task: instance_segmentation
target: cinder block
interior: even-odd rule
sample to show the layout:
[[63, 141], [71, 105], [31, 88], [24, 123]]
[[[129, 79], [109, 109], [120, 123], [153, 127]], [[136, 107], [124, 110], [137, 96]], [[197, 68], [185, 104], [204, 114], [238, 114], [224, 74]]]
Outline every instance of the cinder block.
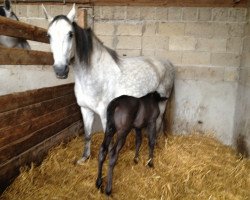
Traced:
[[174, 7], [170, 7], [168, 10], [168, 20], [171, 21], [179, 21], [181, 20], [182, 12], [182, 8]]
[[233, 53], [240, 54], [242, 50], [242, 38], [238, 37], [230, 37], [232, 38], [228, 38], [227, 43], [227, 52]]
[[186, 37], [188, 36], [181, 37], [171, 36], [169, 40], [169, 50], [195, 50], [195, 47], [197, 42], [195, 38], [193, 37]]
[[142, 54], [144, 56], [149, 56], [150, 57], [155, 55], [155, 51], [153, 50], [148, 50], [142, 49], [141, 55]]
[[155, 23], [147, 23], [143, 25], [142, 34], [145, 36], [154, 36], [156, 33], [156, 29], [157, 27]]
[[182, 64], [185, 65], [209, 65], [210, 63], [210, 53], [206, 52], [196, 52], [193, 51], [189, 52], [183, 52], [182, 60]]
[[212, 53], [211, 56], [211, 64], [215, 66], [219, 66], [232, 67], [239, 67], [240, 65], [240, 55], [231, 53]]
[[227, 20], [234, 22], [242, 22], [246, 21], [247, 9], [248, 8], [230, 8], [229, 11], [229, 19]]
[[185, 24], [183, 23], [179, 23], [172, 22], [168, 23], [159, 23], [159, 27], [158, 32], [160, 35], [171, 36], [183, 36], [184, 34], [185, 28]]
[[114, 9], [114, 19], [117, 20], [124, 20], [125, 18], [126, 11], [126, 7], [124, 6], [115, 6]]
[[142, 49], [148, 50], [157, 49], [163, 49], [168, 50], [169, 46], [169, 38], [165, 36], [146, 36], [142, 37]]
[[182, 51], [175, 51], [159, 50], [155, 50], [155, 56], [162, 59], [166, 59], [170, 60], [173, 64], [178, 65], [182, 64], [181, 63], [182, 57]]
[[27, 5], [27, 15], [29, 18], [38, 17], [39, 17], [39, 6], [37, 5]]
[[195, 70], [195, 80], [199, 80], [208, 81], [212, 82], [223, 81], [224, 75], [224, 68], [222, 67], [197, 67]]
[[141, 12], [140, 7], [136, 7], [128, 6], [127, 9], [127, 16], [126, 18], [130, 20], [140, 20], [140, 18]]
[[245, 26], [244, 35], [246, 36], [250, 36], [250, 23], [247, 23]]
[[183, 8], [182, 20], [187, 21], [196, 21], [198, 17], [198, 12], [197, 8]]
[[141, 7], [141, 14], [140, 19], [143, 20], [154, 20], [155, 18], [156, 11], [155, 13], [156, 8], [154, 7]]
[[168, 8], [166, 7], [157, 7], [156, 10], [156, 20], [165, 21], [169, 20], [168, 19]]
[[229, 35], [233, 37], [242, 37], [244, 33], [244, 25], [246, 24], [242, 23], [230, 23], [229, 30]]
[[243, 52], [246, 52], [244, 53], [248, 52], [249, 54], [250, 50], [250, 37], [245, 37], [243, 41]]
[[141, 37], [139, 36], [119, 36], [117, 37], [118, 41], [116, 49], [141, 49]]
[[229, 37], [229, 33], [230, 25], [229, 23], [221, 22], [223, 23], [217, 22], [219, 23], [214, 23], [212, 24], [214, 31], [213, 37], [216, 38], [225, 38]]
[[94, 19], [96, 20], [100, 20], [101, 18], [101, 6], [94, 6], [93, 10], [94, 8]]
[[109, 36], [101, 35], [97, 37], [102, 41], [104, 45], [110, 48], [113, 48], [113, 36]]
[[187, 66], [183, 66], [181, 67], [177, 67], [175, 77], [177, 78], [175, 79], [186, 80], [195, 80], [195, 69], [196, 67]]
[[210, 8], [199, 8], [198, 13], [198, 20], [201, 21], [210, 21], [212, 17], [212, 9]]
[[16, 14], [19, 18], [23, 17], [27, 17], [27, 5], [21, 5], [17, 4], [16, 7]]
[[120, 55], [122, 57], [131, 57], [140, 56], [141, 54], [141, 50], [129, 50], [123, 49], [125, 50], [117, 50], [118, 55]]
[[200, 38], [196, 39], [198, 40], [197, 42], [196, 49], [200, 51], [217, 52], [226, 52], [227, 39], [222, 39], [224, 38], [219, 39], [215, 38], [209, 39], [211, 38]]
[[32, 25], [47, 29], [49, 24], [49, 22], [45, 19], [28, 19], [27, 18], [26, 23], [32, 24]]
[[212, 23], [206, 22], [189, 22], [186, 24], [185, 33], [186, 35], [191, 36], [197, 37], [208, 38], [212, 37], [214, 32]]
[[224, 76], [224, 81], [233, 82], [237, 82], [239, 78], [239, 68], [231, 67], [225, 67]]
[[120, 24], [117, 26], [117, 30], [116, 35], [136, 35], [141, 36], [142, 34], [142, 27], [143, 25], [138, 23], [136, 24], [128, 24], [122, 23], [124, 24]]
[[59, 15], [61, 15], [63, 12], [63, 5], [50, 5], [50, 13], [51, 11], [50, 15], [54, 16], [52, 17]]
[[109, 20], [114, 18], [114, 11], [113, 7], [107, 6], [102, 6], [101, 9], [101, 19], [105, 19]]
[[115, 28], [114, 29], [114, 25], [115, 24], [102, 22], [98, 22], [94, 24], [94, 30], [97, 35], [113, 35]]
[[215, 21], [227, 21], [228, 19], [228, 8], [213, 8], [212, 13], [212, 20]]

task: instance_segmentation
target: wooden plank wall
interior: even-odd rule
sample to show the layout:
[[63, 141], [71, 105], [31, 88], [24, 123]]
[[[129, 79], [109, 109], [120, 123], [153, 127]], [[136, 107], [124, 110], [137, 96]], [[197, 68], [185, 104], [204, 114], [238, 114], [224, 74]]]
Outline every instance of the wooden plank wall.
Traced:
[[81, 132], [82, 132], [82, 120], [79, 107], [77, 106], [73, 88], [73, 83], [64, 85], [18, 93], [0, 96], [0, 194], [19, 172], [19, 166], [28, 165], [32, 162], [41, 162], [43, 158], [51, 147]]
[[[247, 5], [247, 0], [239, 0], [241, 1], [233, 0], [125, 0], [73, 0], [45, 0], [47, 1], [41, 0], [15, 0], [15, 3], [34, 4], [39, 4], [43, 3], [52, 4], [63, 4], [65, 3], [70, 4], [75, 3], [88, 5], [93, 6], [101, 6], [105, 5], [110, 6], [121, 6], [125, 5], [134, 6], [163, 6], [194, 7], [232, 7], [236, 6], [241, 7], [246, 7]], [[0, 0], [0, 2], [2, 1], [4, 0]]]

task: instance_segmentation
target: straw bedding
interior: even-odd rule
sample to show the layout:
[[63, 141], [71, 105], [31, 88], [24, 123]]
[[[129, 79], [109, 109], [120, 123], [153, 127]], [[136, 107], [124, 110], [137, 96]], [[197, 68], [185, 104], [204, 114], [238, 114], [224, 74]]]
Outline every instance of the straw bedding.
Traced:
[[[242, 158], [236, 155], [235, 151], [229, 147], [224, 146], [211, 137], [198, 134], [192, 134], [188, 136], [171, 136], [166, 139], [165, 137], [158, 138], [158, 143], [155, 150], [154, 168], [152, 169], [145, 166], [148, 156], [147, 140], [144, 137], [140, 155], [140, 161], [137, 165], [133, 163], [134, 149], [134, 135], [130, 134], [123, 149], [120, 154], [117, 165], [114, 170], [113, 189], [112, 199], [193, 199], [250, 199], [250, 160]], [[66, 145], [60, 145], [52, 150], [44, 161], [40, 166], [23, 169], [20, 175], [8, 189], [2, 195], [1, 199], [37, 199], [107, 199], [106, 195], [95, 188], [95, 182], [97, 174], [97, 159], [99, 147], [103, 138], [103, 134], [98, 133], [93, 136], [92, 149], [92, 156], [82, 167], [74, 163], [78, 159], [82, 152], [83, 141], [81, 137], [74, 139]], [[104, 171], [104, 186], [107, 172], [107, 162], [105, 162]]]

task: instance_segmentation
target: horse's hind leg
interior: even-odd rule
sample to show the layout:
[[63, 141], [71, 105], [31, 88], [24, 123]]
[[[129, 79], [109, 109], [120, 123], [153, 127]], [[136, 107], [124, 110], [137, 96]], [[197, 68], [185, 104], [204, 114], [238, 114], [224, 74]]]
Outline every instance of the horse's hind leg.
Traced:
[[98, 176], [96, 182], [96, 187], [99, 189], [102, 183], [102, 170], [103, 164], [106, 158], [108, 151], [109, 146], [115, 132], [115, 130], [106, 131], [108, 130], [106, 130], [103, 142], [101, 146], [99, 151], [98, 164]]
[[117, 138], [116, 142], [111, 150], [109, 154], [109, 161], [108, 176], [107, 185], [105, 191], [106, 194], [109, 195], [111, 194], [112, 190], [112, 183], [113, 171], [114, 167], [116, 164], [118, 157], [119, 153], [121, 149], [124, 145], [126, 141], [126, 138], [129, 132], [129, 130], [127, 131], [128, 130], [120, 132], [117, 133]]
[[153, 167], [154, 166], [153, 161], [153, 156], [155, 144], [156, 138], [156, 123], [150, 123], [147, 128], [148, 134], [148, 138], [149, 154], [149, 159], [147, 163], [147, 164], [149, 167]]
[[166, 102], [168, 101], [163, 101], [165, 102], [159, 102], [158, 104], [160, 112], [158, 118], [157, 116], [156, 125], [156, 132], [159, 133], [163, 131], [163, 125], [164, 121], [163, 123], [164, 118], [163, 115], [165, 111], [166, 107]]
[[136, 147], [134, 161], [136, 164], [139, 162], [139, 151], [142, 141], [142, 134], [141, 129], [135, 129], [136, 133]]
[[91, 152], [91, 136], [92, 126], [94, 118], [94, 113], [90, 109], [81, 107], [81, 111], [83, 119], [84, 125], [84, 131], [85, 129], [84, 135], [84, 139], [85, 143], [83, 155], [81, 159], [77, 161], [77, 165], [78, 164], [82, 165], [89, 157]]

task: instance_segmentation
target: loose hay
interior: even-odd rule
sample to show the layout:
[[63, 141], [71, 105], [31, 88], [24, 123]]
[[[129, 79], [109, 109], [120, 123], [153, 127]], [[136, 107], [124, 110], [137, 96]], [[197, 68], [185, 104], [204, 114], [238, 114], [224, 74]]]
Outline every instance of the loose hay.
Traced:
[[[134, 150], [134, 137], [131, 133], [121, 153], [114, 171], [113, 188], [112, 198], [115, 199], [209, 199], [250, 199], [250, 160], [240, 158], [236, 155], [235, 151], [228, 147], [224, 146], [211, 137], [202, 135], [194, 134], [187, 136], [171, 136], [167, 139], [163, 138], [159, 138], [159, 142], [155, 150], [154, 169], [151, 169], [145, 166], [148, 156], [147, 140], [144, 138], [140, 154], [140, 161], [136, 166], [133, 162]], [[74, 164], [81, 154], [83, 143], [82, 138], [76, 138], [66, 145], [61, 145], [52, 150], [42, 164], [37, 167], [32, 166], [30, 169], [22, 169], [22, 173], [6, 191], [2, 196], [1, 199], [63, 199], [107, 199], [107, 197], [95, 188], [95, 182], [97, 174], [97, 158], [99, 147], [103, 139], [103, 134], [97, 134], [93, 136], [92, 149], [92, 156], [83, 167]], [[104, 170], [104, 179], [105, 181], [107, 170], [107, 161]]]

